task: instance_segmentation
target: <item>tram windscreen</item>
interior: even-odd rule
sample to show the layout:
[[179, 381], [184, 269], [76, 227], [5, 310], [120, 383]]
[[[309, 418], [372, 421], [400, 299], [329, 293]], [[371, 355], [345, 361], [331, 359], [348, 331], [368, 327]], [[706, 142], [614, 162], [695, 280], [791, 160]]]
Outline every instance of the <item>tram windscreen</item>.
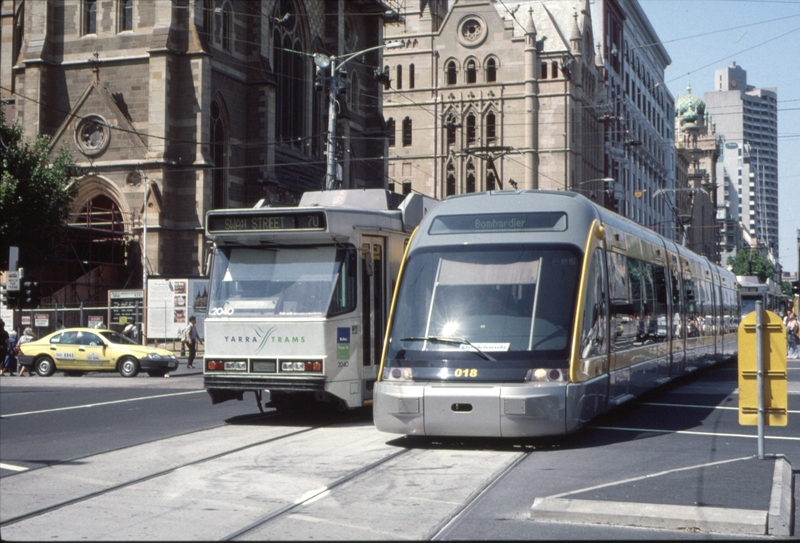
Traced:
[[474, 360], [480, 357], [484, 366], [511, 362], [524, 366], [535, 360], [539, 366], [550, 361], [554, 367], [561, 367], [568, 356], [581, 259], [577, 251], [565, 247], [533, 245], [474, 246], [468, 245], [417, 251], [410, 255], [405, 267], [392, 326], [387, 361], [387, 365], [409, 365], [408, 361], [425, 361], [425, 365], [435, 365], [437, 361]]
[[322, 316], [327, 314], [331, 304], [331, 299], [335, 292], [337, 297], [355, 298], [355, 288], [354, 281], [345, 269], [347, 251], [332, 246], [328, 247], [270, 248], [223, 248], [216, 251], [211, 277], [211, 287], [208, 316]]

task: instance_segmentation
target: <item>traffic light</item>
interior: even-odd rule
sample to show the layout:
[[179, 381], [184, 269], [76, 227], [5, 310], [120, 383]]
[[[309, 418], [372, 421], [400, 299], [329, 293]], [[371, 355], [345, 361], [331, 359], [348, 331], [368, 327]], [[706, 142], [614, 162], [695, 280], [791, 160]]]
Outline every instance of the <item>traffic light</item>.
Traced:
[[7, 285], [2, 285], [0, 288], [0, 297], [2, 298], [2, 302], [7, 309], [17, 309], [19, 300], [19, 291], [11, 291], [7, 289]]
[[0, 285], [0, 301], [4, 306], [8, 307], [7, 290], [6, 286], [7, 285], [4, 284]]
[[39, 305], [41, 296], [39, 283], [36, 281], [25, 281], [23, 285], [21, 303], [21, 308], [28, 309], [37, 308]]

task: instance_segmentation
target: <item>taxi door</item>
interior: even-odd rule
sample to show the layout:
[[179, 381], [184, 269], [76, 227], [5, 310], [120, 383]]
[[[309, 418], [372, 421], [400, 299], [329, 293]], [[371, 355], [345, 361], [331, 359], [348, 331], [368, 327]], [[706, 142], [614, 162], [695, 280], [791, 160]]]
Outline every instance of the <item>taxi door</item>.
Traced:
[[75, 369], [79, 370], [88, 371], [99, 369], [101, 367], [106, 367], [110, 364], [107, 358], [107, 349], [103, 340], [99, 335], [92, 332], [79, 332], [78, 343], [75, 358]]
[[51, 356], [55, 361], [57, 370], [70, 370], [75, 369], [76, 363], [76, 358], [78, 346], [78, 332], [73, 331], [69, 331], [61, 334], [57, 339], [53, 338], [49, 348]]

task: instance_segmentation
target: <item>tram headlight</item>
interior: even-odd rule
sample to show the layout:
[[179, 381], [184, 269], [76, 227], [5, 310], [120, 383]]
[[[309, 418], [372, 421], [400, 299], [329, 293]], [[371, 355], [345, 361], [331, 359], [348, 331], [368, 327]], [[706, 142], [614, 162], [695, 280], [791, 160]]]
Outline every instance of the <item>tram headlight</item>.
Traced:
[[224, 369], [227, 371], [246, 371], [247, 367], [246, 361], [224, 361]]
[[392, 368], [384, 368], [383, 375], [383, 380], [389, 381], [392, 380], [396, 381], [401, 380], [412, 380], [413, 374], [412, 368], [398, 368], [396, 367]]
[[560, 369], [556, 368], [538, 368], [534, 369], [529, 369], [524, 380], [527, 382], [563, 382], [569, 380], [569, 369], [567, 368]]

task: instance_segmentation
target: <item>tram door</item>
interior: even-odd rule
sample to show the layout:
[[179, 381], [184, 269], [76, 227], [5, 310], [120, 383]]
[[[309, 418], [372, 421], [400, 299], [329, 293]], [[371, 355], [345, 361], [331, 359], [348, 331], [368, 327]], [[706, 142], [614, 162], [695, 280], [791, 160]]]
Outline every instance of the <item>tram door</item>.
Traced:
[[362, 236], [361, 259], [362, 293], [362, 347], [363, 375], [362, 380], [364, 389], [363, 394], [364, 399], [371, 399], [379, 365], [385, 328], [385, 311], [386, 303], [385, 280], [385, 239], [381, 237]]

